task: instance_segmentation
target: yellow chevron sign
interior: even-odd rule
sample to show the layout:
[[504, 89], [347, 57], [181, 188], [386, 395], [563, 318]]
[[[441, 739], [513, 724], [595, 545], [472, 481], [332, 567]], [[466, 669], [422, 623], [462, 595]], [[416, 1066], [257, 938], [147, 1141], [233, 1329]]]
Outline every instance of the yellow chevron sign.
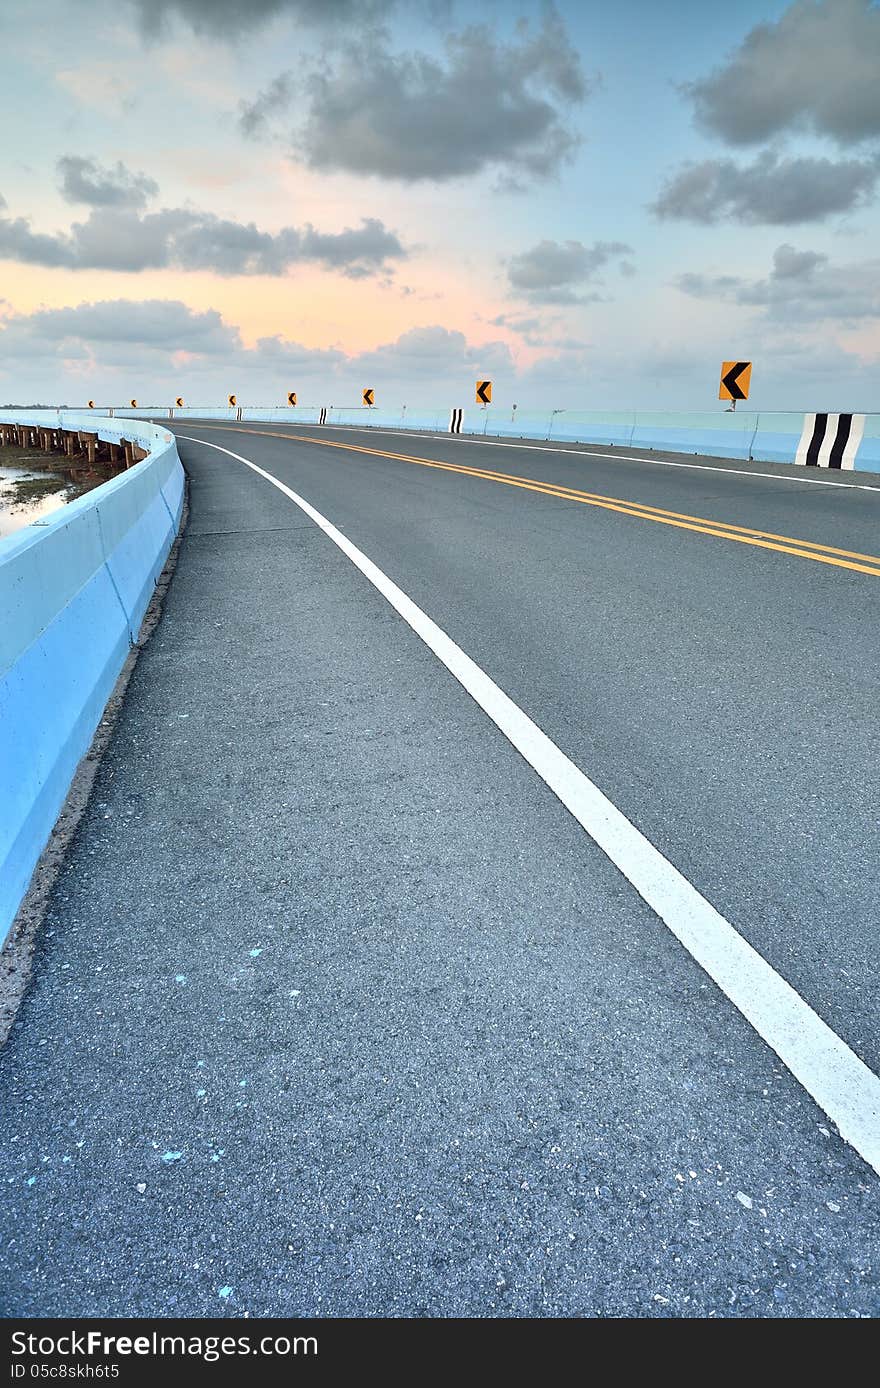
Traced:
[[95, 408], [95, 401], [90, 399], [87, 403], [87, 408], [91, 409]]
[[235, 394], [228, 394], [228, 402], [229, 406], [234, 407], [237, 403], [237, 399]]
[[184, 407], [184, 398], [181, 396], [177, 396], [175, 402], [177, 407]]
[[362, 393], [363, 403], [364, 406], [371, 407], [374, 405], [374, 388], [364, 388]]
[[735, 401], [748, 399], [752, 363], [740, 361], [726, 361], [722, 363], [718, 399]]
[[288, 405], [292, 406], [296, 406], [297, 402], [297, 396], [295, 392], [289, 392], [287, 396], [287, 401]]
[[130, 401], [130, 407], [133, 408], [137, 408], [137, 403], [136, 399], [132, 398]]
[[476, 381], [476, 386], [475, 395], [476, 403], [486, 405], [492, 402], [492, 380]]

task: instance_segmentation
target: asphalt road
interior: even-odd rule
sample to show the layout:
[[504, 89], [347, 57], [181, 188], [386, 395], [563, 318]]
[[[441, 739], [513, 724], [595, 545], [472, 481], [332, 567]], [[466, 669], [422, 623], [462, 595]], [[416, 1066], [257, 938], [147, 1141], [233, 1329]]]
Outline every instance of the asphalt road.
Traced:
[[191, 516], [161, 623], [142, 655], [40, 937], [33, 981], [0, 1062], [4, 1199], [0, 1307], [8, 1314], [852, 1316], [880, 1311], [880, 1177], [837, 1133], [832, 1122], [442, 664], [341, 551], [289, 497], [217, 447], [249, 458], [321, 511], [486, 672], [875, 1072], [880, 1071], [878, 959], [877, 610], [880, 554], [880, 489], [857, 473], [826, 487], [767, 467], [662, 465], [592, 452], [334, 429], [184, 424], [177, 431], [191, 486]]

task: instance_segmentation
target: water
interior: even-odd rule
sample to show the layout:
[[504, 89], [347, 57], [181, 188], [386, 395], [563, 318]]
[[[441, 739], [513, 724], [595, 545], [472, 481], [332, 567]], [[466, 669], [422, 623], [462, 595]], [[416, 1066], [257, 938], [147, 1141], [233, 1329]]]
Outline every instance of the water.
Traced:
[[[58, 473], [31, 470], [26, 467], [0, 466], [0, 540], [37, 520], [41, 520], [67, 503], [74, 495], [69, 481]], [[40, 492], [25, 499], [16, 484], [31, 481], [41, 483]]]

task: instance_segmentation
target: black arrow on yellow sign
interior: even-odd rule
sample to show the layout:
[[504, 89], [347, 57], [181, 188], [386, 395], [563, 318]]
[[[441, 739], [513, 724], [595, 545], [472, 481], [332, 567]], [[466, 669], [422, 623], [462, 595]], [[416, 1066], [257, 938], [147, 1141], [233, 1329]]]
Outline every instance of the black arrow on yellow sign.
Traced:
[[489, 380], [476, 382], [476, 403], [487, 404], [491, 403], [492, 395], [492, 382]]
[[748, 398], [752, 362], [723, 362], [719, 389], [719, 399], [744, 400]]
[[365, 388], [363, 391], [363, 405], [371, 407], [374, 405], [374, 388]]
[[297, 396], [295, 392], [289, 392], [287, 398], [288, 404], [291, 406], [296, 406], [297, 402]]

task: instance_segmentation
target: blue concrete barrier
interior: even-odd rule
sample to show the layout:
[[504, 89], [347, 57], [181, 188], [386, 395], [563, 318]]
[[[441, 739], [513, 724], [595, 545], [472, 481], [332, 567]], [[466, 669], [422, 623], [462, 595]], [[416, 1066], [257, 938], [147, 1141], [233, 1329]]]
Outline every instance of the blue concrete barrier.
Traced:
[[[637, 452], [662, 451], [757, 462], [781, 462], [793, 465], [803, 461], [805, 433], [812, 429], [816, 416], [798, 412], [755, 412], [719, 410], [700, 413], [636, 411], [609, 412], [561, 410], [540, 411], [472, 406], [455, 409], [460, 418], [454, 431], [463, 435], [529, 439], [630, 448]], [[331, 407], [326, 410], [325, 424], [365, 428], [426, 430], [436, 432], [449, 431], [452, 410], [402, 408], [394, 410]], [[845, 456], [842, 467], [880, 472], [880, 413], [829, 417], [829, 442], [839, 419], [852, 420], [852, 437], [860, 440]], [[244, 420], [255, 416], [246, 406], [239, 411]], [[827, 447], [818, 465], [826, 466]]]
[[416, 431], [446, 431], [450, 411], [442, 407], [433, 409], [411, 409], [404, 407], [385, 409], [378, 407], [328, 407], [326, 423], [331, 424], [384, 429], [410, 429]]
[[[652, 450], [688, 453], [745, 460], [749, 458], [758, 418], [755, 414], [717, 412], [692, 414], [665, 412], [606, 412], [559, 410], [541, 412], [492, 408], [484, 410], [472, 406], [463, 412], [461, 433], [497, 435], [504, 437], [540, 438], [546, 441], [584, 443], [646, 451]], [[791, 458], [793, 462], [803, 416], [791, 415]]]
[[750, 414], [718, 412], [684, 415], [661, 412], [637, 412], [631, 446], [635, 449], [655, 449], [663, 451], [698, 453], [703, 456], [709, 456], [748, 460], [755, 431], [756, 416]]
[[150, 453], [145, 460], [46, 518], [0, 541], [0, 919], [0, 942], [4, 941], [67, 794], [79, 761], [88, 749], [178, 531], [183, 502], [184, 478], [173, 436], [164, 429], [137, 421], [116, 423], [94, 413], [0, 411], [0, 421], [93, 432], [106, 441], [130, 440]]
[[236, 421], [243, 417], [252, 422], [303, 423], [318, 423], [321, 410], [320, 406], [284, 406], [273, 407], [190, 407], [144, 406], [137, 409], [114, 407], [108, 411], [110, 417], [117, 419], [148, 419]]
[[797, 449], [803, 426], [803, 415], [783, 415], [776, 413], [757, 417], [751, 455], [753, 460], [786, 463], [793, 464], [796, 460]]
[[[320, 407], [295, 406], [297, 407], [285, 406], [281, 407], [251, 408], [242, 411], [242, 417], [251, 422], [268, 422], [280, 424], [318, 424], [320, 416]], [[182, 415], [182, 411], [175, 409], [174, 414], [175, 419]]]
[[[804, 463], [807, 439], [818, 417], [800, 412], [755, 412], [718, 409], [708, 412], [533, 410], [473, 405], [455, 409], [460, 418], [455, 431], [465, 435], [590, 444], [646, 452], [654, 450], [755, 462]], [[351, 428], [448, 432], [450, 427], [451, 408], [335, 406], [260, 407], [239, 405], [232, 407], [149, 407], [114, 410], [115, 417], [162, 417], [275, 423], [344, 425]], [[853, 444], [840, 464], [847, 469], [880, 471], [880, 414], [835, 415], [828, 416], [828, 444], [817, 463], [825, 467], [839, 420], [851, 420]]]

